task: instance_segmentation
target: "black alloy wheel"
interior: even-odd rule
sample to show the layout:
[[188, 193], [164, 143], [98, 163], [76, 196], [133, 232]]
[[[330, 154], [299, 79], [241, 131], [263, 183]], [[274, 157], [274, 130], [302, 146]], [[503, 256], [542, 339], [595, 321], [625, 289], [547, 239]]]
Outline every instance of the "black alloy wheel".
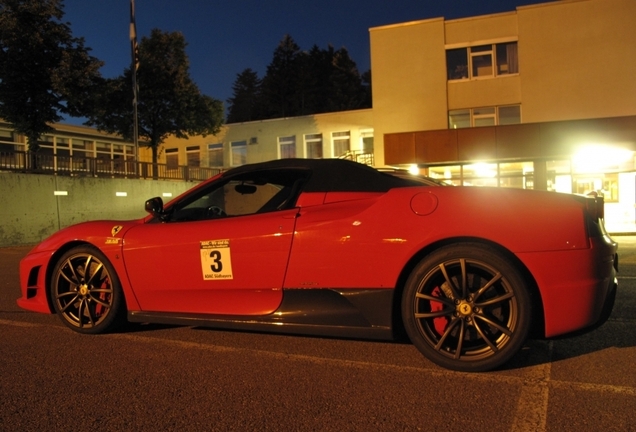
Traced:
[[125, 304], [118, 278], [112, 266], [106, 257], [97, 249], [89, 245], [75, 247], [64, 254], [59, 260], [53, 272], [50, 289], [51, 299], [56, 312], [67, 326], [78, 332], [95, 334], [114, 330], [125, 321]]
[[443, 247], [425, 258], [418, 264], [407, 280], [402, 300], [402, 316], [406, 330], [413, 344], [429, 359], [439, 365], [452, 370], [476, 372], [492, 370], [504, 364], [521, 349], [528, 335], [531, 317], [531, 303], [528, 287], [518, 270], [507, 257], [493, 248], [475, 243], [467, 243]]

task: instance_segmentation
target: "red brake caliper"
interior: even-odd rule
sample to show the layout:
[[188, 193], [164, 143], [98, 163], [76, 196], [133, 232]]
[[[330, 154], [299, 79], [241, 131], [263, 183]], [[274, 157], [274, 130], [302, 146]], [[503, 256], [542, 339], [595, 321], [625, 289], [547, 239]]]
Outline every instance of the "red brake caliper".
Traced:
[[[443, 335], [448, 325], [448, 318], [444, 317], [438, 317], [433, 319], [435, 329], [439, 335]], [[434, 301], [430, 301], [431, 312], [441, 311], [444, 307], [443, 303]], [[441, 297], [442, 293], [439, 287], [436, 287], [431, 294], [436, 297]]]

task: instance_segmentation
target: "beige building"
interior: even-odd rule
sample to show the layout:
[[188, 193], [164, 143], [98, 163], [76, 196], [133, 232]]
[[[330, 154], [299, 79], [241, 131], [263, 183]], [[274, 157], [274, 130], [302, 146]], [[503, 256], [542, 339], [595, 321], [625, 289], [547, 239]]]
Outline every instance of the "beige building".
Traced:
[[[629, 116], [636, 115], [636, 83], [633, 73], [636, 69], [636, 3], [632, 0], [563, 0], [522, 7], [513, 12], [448, 21], [438, 18], [370, 29], [373, 84], [374, 128], [378, 137], [397, 132], [438, 130], [452, 128]], [[376, 150], [376, 160], [383, 160], [382, 155]]]
[[376, 164], [416, 164], [422, 172], [457, 184], [531, 188], [573, 193], [602, 192], [606, 198], [606, 220], [614, 231], [634, 230], [635, 213], [636, 81], [633, 75], [636, 68], [636, 2], [632, 0], [563, 0], [527, 6], [506, 13], [446, 21], [439, 18], [374, 28], [370, 30], [373, 83], [373, 123], [376, 139]]
[[326, 158], [347, 157], [367, 163], [373, 164], [374, 136], [373, 131], [373, 113], [371, 109], [360, 110], [230, 124], [224, 126], [218, 135], [203, 137], [192, 137], [188, 139], [168, 138], [164, 144], [163, 157], [169, 166], [184, 165], [200, 165], [210, 167], [230, 167], [276, 159], [296, 157], [301, 158]]

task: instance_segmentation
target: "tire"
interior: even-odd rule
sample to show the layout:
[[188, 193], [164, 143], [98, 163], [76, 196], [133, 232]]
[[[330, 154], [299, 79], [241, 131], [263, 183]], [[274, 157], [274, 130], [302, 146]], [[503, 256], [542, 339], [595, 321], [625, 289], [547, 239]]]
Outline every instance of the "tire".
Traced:
[[421, 353], [436, 364], [448, 369], [467, 372], [480, 372], [492, 370], [504, 364], [520, 350], [528, 335], [531, 319], [531, 301], [527, 285], [517, 268], [502, 254], [493, 248], [475, 243], [466, 243], [446, 246], [434, 252], [422, 260], [414, 269], [407, 280], [402, 299], [402, 318], [408, 336]]
[[60, 317], [63, 323], [77, 332], [88, 334], [95, 334], [113, 331], [126, 321], [125, 302], [117, 275], [107, 258], [97, 249], [91, 246], [86, 245], [73, 248], [61, 256], [53, 271], [50, 287], [50, 295], [55, 311]]

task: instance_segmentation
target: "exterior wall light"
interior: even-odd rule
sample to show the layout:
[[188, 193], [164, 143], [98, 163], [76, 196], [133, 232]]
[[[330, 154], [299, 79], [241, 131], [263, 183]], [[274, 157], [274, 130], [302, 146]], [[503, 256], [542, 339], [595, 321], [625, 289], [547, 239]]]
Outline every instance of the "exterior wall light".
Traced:
[[573, 172], [596, 172], [603, 171], [610, 167], [616, 167], [629, 161], [633, 161], [634, 155], [633, 151], [622, 148], [605, 145], [595, 144], [582, 146], [572, 157], [573, 167]]

